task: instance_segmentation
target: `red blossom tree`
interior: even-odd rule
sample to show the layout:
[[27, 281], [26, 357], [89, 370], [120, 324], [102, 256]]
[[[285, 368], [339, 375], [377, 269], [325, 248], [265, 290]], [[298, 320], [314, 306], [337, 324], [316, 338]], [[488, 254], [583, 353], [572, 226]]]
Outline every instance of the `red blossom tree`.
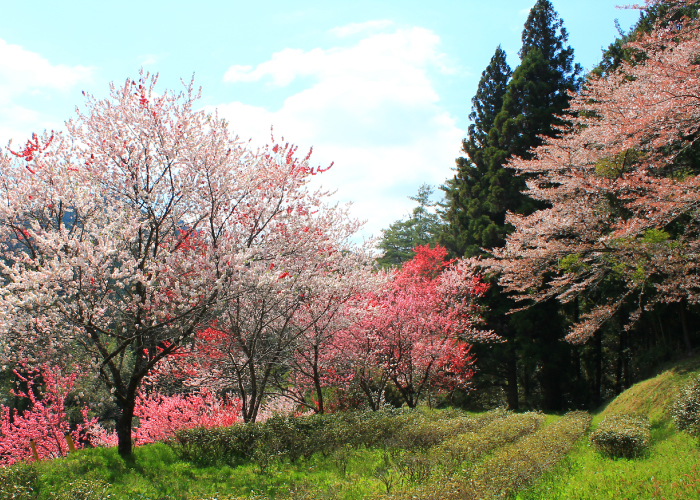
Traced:
[[471, 300], [484, 293], [487, 287], [470, 269], [466, 261], [446, 261], [447, 253], [441, 245], [431, 249], [428, 245], [416, 247], [414, 258], [393, 274], [390, 288], [369, 302], [370, 313], [343, 336], [345, 358], [354, 361], [357, 380], [374, 407], [381, 401], [376, 396], [387, 380], [391, 382], [409, 407], [415, 407], [428, 390], [439, 387], [450, 390], [467, 386], [472, 374], [472, 359], [467, 341], [479, 336], [491, 336], [473, 329], [478, 310]]
[[[33, 442], [39, 458], [53, 458], [65, 456], [70, 452], [66, 436], [70, 435], [76, 448], [82, 448], [87, 436], [87, 429], [95, 422], [88, 420], [72, 430], [66, 416], [65, 403], [80, 372], [64, 373], [59, 367], [43, 365], [39, 369], [30, 370], [23, 375], [18, 370], [13, 371], [19, 380], [18, 387], [11, 392], [17, 397], [28, 400], [28, 407], [22, 413], [0, 404], [0, 465], [10, 465], [21, 460], [29, 460], [33, 458], [33, 451], [30, 443]], [[20, 384], [26, 386], [26, 389], [19, 389]]]
[[[501, 282], [506, 290], [523, 299], [539, 302], [555, 296], [564, 303], [584, 294], [596, 303], [573, 327], [567, 340], [583, 343], [625, 303], [638, 305], [629, 320], [632, 324], [644, 308], [652, 308], [656, 302], [700, 303], [700, 284], [697, 280], [700, 244], [697, 211], [700, 206], [700, 170], [697, 165], [697, 142], [700, 132], [700, 65], [696, 64], [700, 48], [699, 21], [686, 18], [671, 22], [677, 7], [700, 5], [696, 0], [669, 3], [670, 13], [649, 33], [626, 45], [645, 55], [637, 61], [622, 64], [616, 72], [602, 77], [592, 77], [570, 105], [577, 116], [558, 138], [549, 138], [532, 152], [532, 160], [514, 159], [510, 165], [528, 179], [528, 196], [546, 202], [550, 207], [525, 217], [509, 213], [508, 222], [516, 228], [492, 264], [503, 271]], [[686, 344], [690, 347], [686, 328]]]

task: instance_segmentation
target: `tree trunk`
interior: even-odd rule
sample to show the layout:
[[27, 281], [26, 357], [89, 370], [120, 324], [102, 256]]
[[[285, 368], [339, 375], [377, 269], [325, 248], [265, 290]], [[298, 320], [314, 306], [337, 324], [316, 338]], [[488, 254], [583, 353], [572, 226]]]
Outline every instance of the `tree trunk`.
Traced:
[[513, 348], [508, 350], [508, 358], [506, 362], [507, 392], [507, 402], [509, 410], [517, 410], [519, 407], [517, 378], [517, 359]]
[[595, 371], [594, 394], [594, 398], [595, 406], [598, 407], [602, 402], [602, 378], [603, 372], [602, 361], [602, 331], [599, 329], [594, 335], [594, 354]]
[[320, 374], [318, 368], [318, 363], [319, 351], [318, 346], [314, 346], [314, 362], [313, 371], [314, 383], [317, 399], [317, 414], [324, 414], [324, 407], [323, 394]]
[[127, 457], [131, 455], [133, 450], [132, 439], [132, 427], [135, 405], [135, 393], [133, 397], [127, 397], [127, 399], [122, 406], [122, 413], [116, 424], [116, 429], [118, 440], [118, 452], [120, 456]]
[[622, 390], [622, 372], [623, 368], [624, 346], [624, 340], [625, 332], [623, 328], [619, 336], [618, 348], [616, 365], [615, 380], [615, 390], [616, 394], [620, 394]]
[[688, 355], [692, 355], [692, 346], [690, 341], [690, 337], [686, 314], [686, 303], [685, 299], [680, 302], [680, 313], [683, 332], [684, 340], [686, 347]]

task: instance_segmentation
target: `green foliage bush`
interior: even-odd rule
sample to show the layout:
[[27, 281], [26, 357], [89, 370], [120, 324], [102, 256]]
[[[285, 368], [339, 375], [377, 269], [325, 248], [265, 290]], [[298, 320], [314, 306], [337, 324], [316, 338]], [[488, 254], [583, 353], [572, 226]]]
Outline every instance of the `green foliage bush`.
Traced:
[[533, 483], [545, 471], [549, 470], [565, 456], [574, 444], [590, 426], [591, 416], [585, 412], [576, 411], [568, 413], [561, 419], [546, 426], [537, 432], [531, 434], [509, 445], [497, 449], [491, 456], [479, 463], [468, 483], [468, 488], [472, 492], [465, 498], [500, 498], [507, 497], [525, 486]]
[[19, 462], [10, 467], [0, 467], [0, 499], [26, 500], [35, 498], [36, 483], [38, 478], [38, 473], [34, 465], [22, 462]]
[[110, 485], [104, 481], [96, 480], [82, 479], [68, 484], [63, 491], [51, 493], [50, 500], [107, 500], [115, 497], [108, 492]]
[[504, 412], [497, 415], [501, 417], [485, 422], [478, 428], [471, 429], [467, 432], [455, 435], [440, 445], [434, 452], [437, 462], [450, 473], [454, 472], [458, 469], [465, 471], [478, 459], [497, 448], [513, 442], [535, 431], [541, 426], [545, 419], [544, 414], [531, 412], [520, 414], [509, 414]]
[[687, 432], [695, 436], [700, 436], [700, 376], [699, 376], [680, 391], [680, 393], [672, 408], [672, 415], [675, 423], [678, 430]]
[[[437, 445], [451, 436], [479, 428], [491, 421], [504, 418], [506, 413], [503, 409], [489, 412], [477, 418], [471, 418], [455, 412], [434, 412], [429, 414], [407, 409], [387, 409], [382, 411], [348, 412], [297, 417], [274, 416], [263, 423], [252, 423], [223, 428], [206, 429], [200, 428], [184, 430], [177, 433], [170, 444], [183, 459], [202, 464], [235, 464], [244, 461], [253, 461], [264, 472], [274, 460], [288, 460], [292, 462], [311, 457], [315, 452], [330, 456], [347, 447], [382, 448], [386, 450], [424, 450]], [[345, 460], [340, 452], [337, 457], [341, 463]]]
[[596, 450], [605, 455], [612, 457], [634, 458], [646, 452], [650, 443], [650, 424], [648, 418], [631, 415], [614, 415], [605, 418], [591, 434], [590, 441]]

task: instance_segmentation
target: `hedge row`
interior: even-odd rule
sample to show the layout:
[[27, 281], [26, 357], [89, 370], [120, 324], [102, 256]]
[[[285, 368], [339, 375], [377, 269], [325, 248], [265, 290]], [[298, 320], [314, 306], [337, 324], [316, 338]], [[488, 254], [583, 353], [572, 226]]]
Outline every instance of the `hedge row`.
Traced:
[[687, 432], [695, 436], [700, 436], [700, 376], [699, 376], [685, 387], [680, 393], [678, 398], [672, 408], [672, 414], [678, 430]]
[[648, 417], [629, 415], [613, 415], [605, 418], [591, 434], [590, 441], [598, 452], [611, 457], [633, 458], [642, 455], [648, 449], [650, 442], [650, 423]]
[[379, 447], [389, 450], [424, 450], [437, 445], [449, 437], [458, 434], [479, 429], [493, 421], [506, 418], [507, 414], [504, 410], [496, 410], [477, 417], [469, 417], [457, 412], [444, 411], [427, 414], [411, 410], [394, 409], [375, 412], [352, 412], [296, 417], [275, 416], [262, 423], [254, 423], [223, 428], [205, 429], [192, 429], [178, 432], [170, 444], [184, 460], [207, 464], [225, 463], [233, 465], [245, 461], [254, 461], [263, 471], [275, 460], [288, 460], [292, 462], [319, 453], [328, 456], [346, 447]]

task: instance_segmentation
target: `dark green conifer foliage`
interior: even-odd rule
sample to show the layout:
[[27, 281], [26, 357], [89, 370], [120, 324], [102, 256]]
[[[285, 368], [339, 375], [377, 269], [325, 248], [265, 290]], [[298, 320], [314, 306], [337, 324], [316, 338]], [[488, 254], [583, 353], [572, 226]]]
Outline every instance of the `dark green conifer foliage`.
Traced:
[[[580, 65], [573, 63], [573, 48], [566, 46], [568, 35], [563, 25], [563, 21], [554, 10], [550, 0], [538, 0], [531, 10], [522, 35], [521, 63], [514, 72], [501, 110], [493, 124], [496, 129], [499, 146], [514, 156], [527, 156], [529, 149], [542, 143], [538, 136], [553, 136], [557, 133], [553, 126], [562, 124], [560, 116], [568, 107], [570, 97], [569, 92], [577, 90]], [[523, 207], [516, 206], [508, 208], [518, 211]]]
[[[446, 247], [459, 256], [473, 256], [487, 253], [490, 248], [502, 246], [510, 228], [504, 223], [507, 211], [523, 214], [531, 213], [540, 206], [522, 192], [526, 189], [525, 180], [503, 166], [511, 156], [527, 157], [529, 149], [542, 143], [539, 136], [554, 136], [570, 101], [569, 92], [577, 89], [580, 67], [573, 64], [573, 49], [567, 45], [568, 36], [561, 20], [549, 0], [538, 0], [530, 12], [522, 35], [521, 64], [510, 74], [503, 51], [499, 48], [481, 79], [470, 117], [474, 122], [462, 146], [468, 157], [457, 159], [457, 174], [444, 185], [446, 203], [443, 213], [448, 223], [446, 233], [442, 238]], [[560, 340], [564, 333], [563, 322], [555, 302], [540, 305], [516, 314], [505, 315], [515, 304], [501, 294], [492, 276], [492, 289], [486, 297], [485, 323], [507, 342], [500, 344], [476, 347], [480, 370], [476, 384], [504, 387], [509, 407], [518, 408], [518, 378], [524, 387], [526, 396], [530, 386], [538, 384], [540, 388], [539, 401], [528, 401], [546, 409], [558, 409], [564, 405], [563, 386], [558, 382], [568, 369], [571, 349]]]
[[468, 129], [468, 136], [463, 140], [462, 151], [468, 156], [456, 158], [456, 175], [440, 187], [445, 193], [445, 202], [442, 214], [447, 223], [440, 241], [456, 256], [474, 256], [482, 253], [481, 248], [498, 246], [502, 233], [491, 217], [498, 204], [494, 204], [493, 196], [489, 201], [489, 171], [494, 167], [498, 168], [506, 158], [499, 158], [489, 145], [489, 133], [493, 126], [496, 116], [500, 112], [512, 72], [506, 61], [506, 54], [499, 46], [487, 67], [482, 74], [476, 94], [472, 100], [472, 111], [469, 117], [472, 122]]
[[433, 188], [426, 184], [422, 184], [416, 195], [408, 198], [418, 203], [406, 219], [394, 222], [389, 228], [383, 231], [383, 236], [378, 246], [384, 253], [382, 257], [376, 259], [377, 263], [384, 268], [400, 265], [414, 257], [413, 249], [417, 246], [435, 243], [440, 232], [441, 221], [439, 216], [431, 209], [437, 204], [429, 199], [433, 192]]

